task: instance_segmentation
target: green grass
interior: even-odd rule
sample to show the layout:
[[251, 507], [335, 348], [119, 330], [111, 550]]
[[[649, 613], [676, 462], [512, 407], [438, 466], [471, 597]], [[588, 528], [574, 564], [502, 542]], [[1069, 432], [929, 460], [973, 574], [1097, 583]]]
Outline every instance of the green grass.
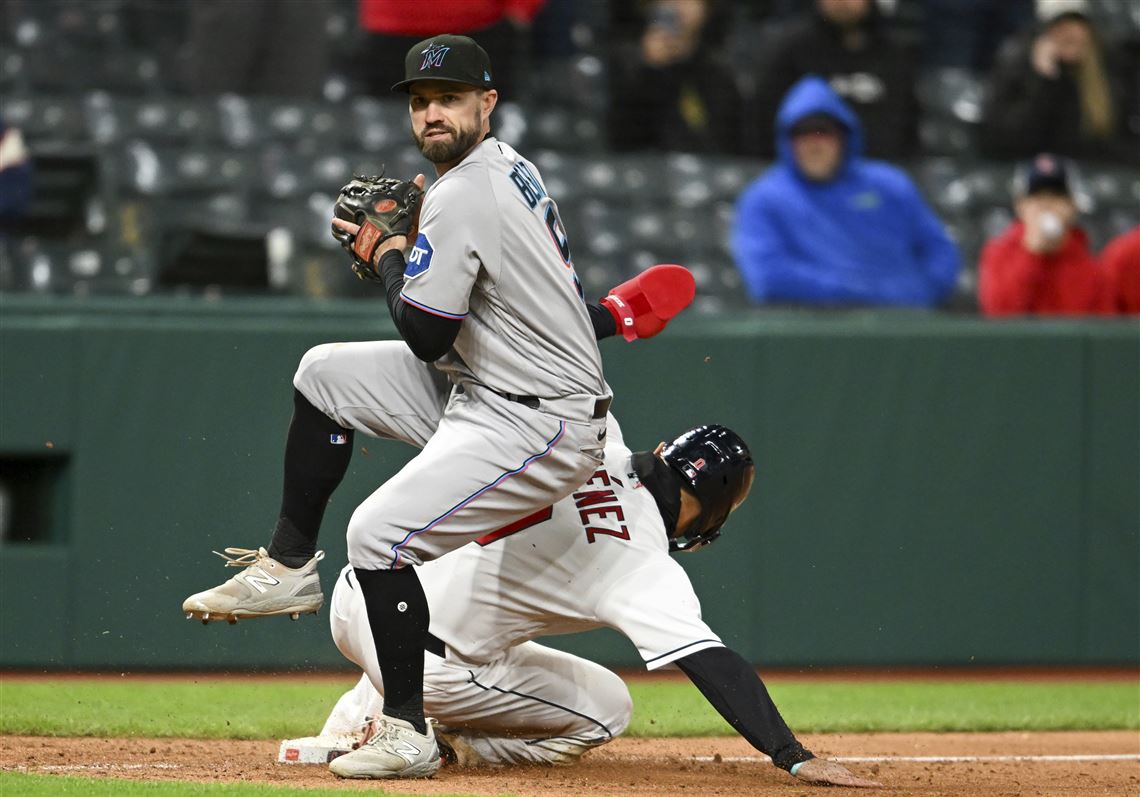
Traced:
[[[336, 699], [351, 683], [256, 680], [237, 678], [232, 681], [188, 678], [184, 681], [109, 682], [98, 680], [62, 680], [58, 682], [0, 682], [0, 734], [276, 739], [316, 734]], [[923, 682], [776, 682], [769, 684], [771, 694], [791, 728], [798, 732], [1063, 730], [1140, 729], [1140, 684], [1133, 682], [1093, 682], [1067, 681], [1023, 683], [999, 681]], [[636, 710], [628, 736], [733, 735], [729, 727], [690, 684], [677, 682], [634, 682], [630, 685]]]
[[196, 681], [189, 675], [185, 681], [155, 682], [120, 682], [69, 680], [57, 682], [0, 682], [0, 733], [63, 736], [143, 736], [246, 739], [287, 738], [317, 734], [339, 696], [355, 682], [351, 678], [338, 685], [327, 681], [274, 683], [272, 679], [258, 680], [235, 678], [232, 682], [213, 678]]
[[[1077, 730], [1140, 729], [1140, 687], [1139, 683], [1069, 682], [1026, 683], [1006, 682], [906, 682], [880, 682], [769, 683], [770, 694], [791, 728], [798, 733], [823, 732], [930, 731]], [[635, 683], [630, 686], [636, 710], [628, 734], [638, 736], [685, 736], [730, 735], [734, 733], [693, 687], [683, 683]]]
[[[98, 779], [51, 775], [36, 775], [13, 773], [0, 773], [0, 794], [8, 797], [140, 797], [343, 797], [346, 793], [345, 789], [303, 788], [242, 784], [214, 784], [171, 781], [132, 781], [116, 779]], [[393, 793], [385, 788], [382, 792], [386, 797], [414, 797], [413, 795]], [[449, 797], [464, 797], [457, 794]]]

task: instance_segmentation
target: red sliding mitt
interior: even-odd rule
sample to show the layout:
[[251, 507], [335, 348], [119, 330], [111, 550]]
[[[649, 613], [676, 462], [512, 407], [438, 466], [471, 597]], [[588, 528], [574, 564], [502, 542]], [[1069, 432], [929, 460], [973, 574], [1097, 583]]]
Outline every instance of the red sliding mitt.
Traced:
[[618, 330], [629, 341], [639, 338], [649, 338], [659, 333], [671, 319], [692, 302], [695, 294], [695, 281], [690, 271], [681, 265], [666, 264], [652, 266], [637, 276], [613, 288], [600, 303], [608, 309], [615, 320]]

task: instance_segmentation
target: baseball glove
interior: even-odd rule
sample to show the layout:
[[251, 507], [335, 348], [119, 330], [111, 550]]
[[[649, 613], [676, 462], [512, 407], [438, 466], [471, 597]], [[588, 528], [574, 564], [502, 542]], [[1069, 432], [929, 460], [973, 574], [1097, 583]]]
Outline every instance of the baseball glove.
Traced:
[[334, 208], [334, 217], [359, 225], [360, 229], [355, 235], [333, 226], [332, 234], [353, 257], [353, 270], [359, 278], [381, 281], [372, 259], [377, 248], [383, 241], [395, 236], [407, 236], [416, 224], [423, 192], [415, 183], [381, 176], [357, 176], [342, 188]]

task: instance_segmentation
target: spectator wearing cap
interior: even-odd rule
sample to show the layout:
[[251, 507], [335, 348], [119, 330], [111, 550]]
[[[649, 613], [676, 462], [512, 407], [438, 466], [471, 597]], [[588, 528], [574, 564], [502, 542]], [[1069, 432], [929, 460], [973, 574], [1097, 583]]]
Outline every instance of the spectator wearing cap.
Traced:
[[1140, 225], [1119, 235], [1107, 244], [1101, 254], [1101, 262], [1109, 285], [1113, 308], [1115, 312], [1128, 315], [1140, 315]]
[[1016, 218], [1007, 229], [984, 245], [979, 266], [979, 302], [982, 313], [988, 316], [1027, 315], [1083, 315], [1111, 313], [1111, 299], [1105, 275], [1090, 250], [1088, 236], [1077, 224], [1078, 209], [1072, 195], [1071, 164], [1056, 156], [1042, 153], [1018, 170], [1014, 186], [1014, 207]]
[[831, 306], [876, 305], [931, 307], [942, 303], [953, 290], [960, 265], [958, 250], [907, 174], [893, 165], [863, 158], [863, 131], [856, 115], [822, 78], [809, 76], [796, 83], [782, 104], [777, 119], [778, 161], [740, 195], [732, 238], [735, 259], [751, 298], [757, 302]]
[[1084, 0], [1037, 0], [1035, 27], [1005, 43], [988, 80], [987, 99], [980, 139], [983, 151], [992, 157], [1029, 158], [1039, 152], [1051, 152], [1074, 158], [1140, 163], [1140, 141], [1129, 127], [1127, 117], [1135, 88], [1135, 76], [1130, 77], [1115, 53], [1102, 42], [1088, 15], [1088, 3]]
[[916, 58], [911, 49], [895, 38], [873, 0], [815, 0], [812, 7], [770, 31], [770, 42], [755, 72], [755, 97], [751, 109], [749, 152], [771, 158], [777, 146], [771, 131], [780, 102], [792, 85], [809, 73], [823, 77], [852, 108], [867, 132], [869, 156], [895, 160], [907, 158], [917, 151], [918, 106], [914, 88]]

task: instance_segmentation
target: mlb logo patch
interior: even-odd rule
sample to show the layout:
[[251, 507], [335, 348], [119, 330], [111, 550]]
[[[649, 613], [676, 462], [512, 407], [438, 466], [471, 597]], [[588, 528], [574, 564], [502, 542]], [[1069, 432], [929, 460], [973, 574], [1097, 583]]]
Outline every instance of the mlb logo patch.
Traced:
[[329, 443], [333, 445], [343, 445], [347, 443], [347, 435], [339, 433], [335, 433], [330, 435]]
[[404, 275], [406, 279], [415, 278], [429, 269], [433, 253], [433, 249], [428, 239], [423, 233], [419, 233], [415, 242], [408, 254]]

